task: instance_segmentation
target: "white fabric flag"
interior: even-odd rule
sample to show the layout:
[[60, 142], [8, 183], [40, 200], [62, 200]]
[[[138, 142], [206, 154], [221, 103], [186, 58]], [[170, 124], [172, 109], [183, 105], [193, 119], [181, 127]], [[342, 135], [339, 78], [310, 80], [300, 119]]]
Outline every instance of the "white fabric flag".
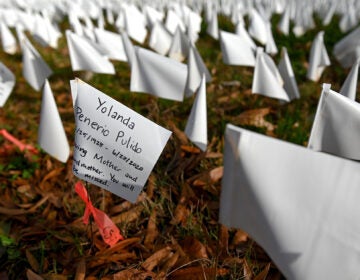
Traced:
[[324, 44], [324, 31], [320, 31], [315, 38], [312, 44], [310, 52], [309, 66], [307, 72], [307, 78], [315, 82], [319, 80], [325, 68], [331, 64], [326, 48]]
[[275, 64], [271, 58], [268, 54], [264, 53], [262, 48], [258, 48], [257, 53], [253, 79], [252, 86], [252, 94], [259, 94], [273, 98], [275, 98], [286, 101], [290, 101], [290, 99], [283, 87], [283, 81], [279, 72]]
[[165, 26], [167, 29], [171, 34], [175, 34], [177, 27], [179, 26], [182, 31], [185, 32], [186, 30], [185, 24], [184, 23], [180, 17], [171, 9], [170, 8], [167, 12], [166, 20], [165, 22]]
[[360, 57], [360, 27], [358, 27], [355, 29], [347, 35], [334, 45], [333, 53], [336, 58], [341, 64], [344, 67], [350, 67], [353, 65], [354, 61], [357, 61]]
[[38, 14], [36, 14], [35, 17], [35, 22], [34, 27], [32, 33], [34, 39], [43, 46], [45, 47], [49, 46], [53, 48], [57, 48], [58, 44], [58, 40], [61, 36], [61, 33], [54, 27], [49, 18], [45, 18]]
[[300, 94], [298, 88], [293, 70], [291, 64], [287, 51], [286, 47], [283, 47], [281, 53], [281, 59], [278, 65], [278, 69], [281, 76], [284, 82], [284, 86], [283, 86], [288, 95], [291, 101], [293, 99], [298, 99], [300, 98]]
[[133, 59], [134, 59], [135, 54], [134, 47], [131, 41], [126, 32], [121, 32], [121, 36], [122, 38], [125, 51], [127, 57], [127, 61], [131, 67]]
[[188, 28], [187, 33], [189, 40], [193, 43], [194, 43], [198, 40], [200, 31], [201, 31], [201, 24], [202, 20], [201, 16], [197, 13], [193, 11], [190, 11], [188, 18], [187, 26]]
[[309, 148], [316, 151], [321, 151], [333, 154], [342, 157], [356, 160], [360, 160], [360, 147], [358, 143], [360, 140], [360, 104], [334, 91], [330, 90], [330, 85], [324, 83], [322, 94], [317, 109], [308, 144]]
[[122, 37], [119, 34], [102, 29], [96, 28], [94, 30], [96, 41], [101, 47], [105, 52], [107, 57], [111, 59], [128, 62], [127, 61], [127, 57], [125, 51]]
[[94, 48], [93, 44], [83, 37], [78, 35], [74, 33], [69, 30], [66, 31], [67, 42], [69, 50], [71, 63], [73, 71], [85, 70], [97, 73], [111, 74], [115, 74], [115, 69], [112, 63], [95, 48]]
[[194, 92], [196, 92], [200, 85], [201, 84], [202, 76], [205, 75], [206, 81], [207, 82], [211, 81], [211, 75], [207, 68], [196, 47], [194, 44], [190, 43], [190, 47], [188, 61], [187, 67], [188, 65], [187, 83], [185, 96], [188, 97], [192, 96]]
[[271, 24], [269, 20], [267, 23], [266, 22], [268, 32], [267, 35], [267, 39], [265, 47], [266, 54], [267, 53], [271, 55], [274, 55], [278, 53], [278, 49], [275, 43], [272, 32], [271, 28]]
[[92, 183], [130, 201], [135, 202], [140, 192], [144, 186], [151, 172], [170, 136], [171, 132], [156, 124], [91, 86], [77, 79], [70, 88], [76, 91], [75, 109], [75, 135], [73, 169], [74, 175], [84, 180]]
[[239, 22], [236, 24], [236, 28], [235, 33], [245, 41], [246, 41], [251, 48], [255, 51], [257, 47], [253, 40], [252, 39], [249, 34], [246, 30], [243, 22]]
[[290, 7], [288, 4], [285, 9], [277, 26], [278, 30], [285, 35], [289, 35], [290, 25]]
[[187, 75], [187, 65], [143, 48], [135, 47], [135, 53], [132, 64], [130, 90], [132, 91], [149, 93], [158, 97], [178, 101], [183, 101]]
[[360, 61], [356, 61], [358, 62], [355, 62], [350, 71], [346, 79], [341, 88], [339, 93], [355, 101], [356, 97], [357, 90], [358, 72], [359, 65]]
[[169, 57], [176, 60], [180, 62], [184, 60], [188, 56], [189, 52], [189, 40], [185, 34], [181, 31], [180, 27], [177, 27], [176, 31], [172, 39], [172, 41], [168, 54]]
[[155, 22], [152, 27], [149, 40], [149, 46], [158, 53], [163, 55], [167, 54], [170, 48], [172, 41], [172, 37], [173, 37], [170, 32], [166, 29], [162, 22]]
[[125, 28], [128, 35], [130, 37], [142, 45], [144, 42], [147, 34], [147, 30], [145, 26], [146, 22], [145, 17], [139, 10], [135, 5], [129, 5], [125, 10]]
[[10, 95], [14, 87], [15, 83], [15, 76], [4, 64], [0, 62], [0, 107], [3, 107], [5, 103]]
[[65, 163], [68, 158], [70, 153], [70, 149], [64, 128], [59, 114], [53, 94], [48, 81], [46, 79], [43, 89], [42, 102], [41, 106], [40, 121], [38, 132], [38, 143], [40, 147], [50, 155], [60, 161]]
[[360, 224], [355, 222], [360, 219], [359, 203], [360, 191], [360, 182], [359, 163], [323, 153], [317, 153], [306, 148], [245, 130], [228, 124], [225, 133], [224, 170], [220, 200], [219, 221], [226, 226], [240, 228], [248, 233], [267, 253], [287, 279], [301, 280], [338, 279], [356, 279], [360, 273], [359, 261], [360, 257]]
[[41, 88], [45, 82], [46, 79], [52, 74], [52, 70], [50, 68], [43, 59], [27, 38], [24, 38], [22, 42], [22, 49], [23, 57], [22, 55], [23, 70], [22, 72], [24, 77], [27, 81], [36, 91], [40, 91]]
[[256, 62], [254, 53], [251, 46], [247, 43], [245, 39], [236, 34], [220, 30], [220, 44], [222, 53], [222, 57], [224, 64], [233, 65], [237, 65], [254, 67]]
[[267, 43], [268, 37], [268, 30], [267, 25], [265, 21], [262, 17], [255, 9], [251, 9], [250, 16], [250, 22], [248, 32], [250, 36], [251, 36], [259, 42], [264, 45]]
[[186, 126], [185, 133], [190, 140], [203, 151], [206, 151], [207, 145], [207, 119], [206, 86], [206, 79], [204, 74], [203, 74], [200, 86], [197, 92]]
[[162, 22], [165, 16], [163, 12], [156, 10], [155, 8], [145, 4], [144, 11], [147, 22], [147, 26], [152, 29], [154, 24], [157, 22]]
[[17, 44], [16, 40], [14, 36], [6, 25], [2, 20], [0, 23], [0, 30], [1, 38], [2, 48], [5, 53], [11, 54], [15, 54], [17, 49]]
[[219, 33], [218, 20], [218, 16], [216, 10], [214, 9], [212, 16], [209, 22], [206, 30], [207, 34], [211, 36], [213, 39], [218, 40], [219, 38]]

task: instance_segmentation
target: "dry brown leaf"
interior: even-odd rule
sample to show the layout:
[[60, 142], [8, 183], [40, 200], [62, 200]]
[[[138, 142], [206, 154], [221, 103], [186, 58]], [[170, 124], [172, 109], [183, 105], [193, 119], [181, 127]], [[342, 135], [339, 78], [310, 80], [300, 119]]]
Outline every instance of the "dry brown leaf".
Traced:
[[152, 272], [148, 271], [147, 272], [141, 271], [135, 268], [131, 268], [131, 269], [124, 270], [117, 273], [113, 275], [113, 280], [137, 280], [154, 279], [156, 278], [156, 274]]
[[151, 174], [148, 179], [148, 184], [146, 186], [146, 193], [148, 198], [151, 199], [153, 198], [154, 192], [156, 185], [156, 179], [154, 175], [152, 174]]
[[37, 260], [31, 252], [27, 249], [26, 248], [25, 254], [26, 252], [26, 257], [31, 267], [35, 272], [39, 272], [40, 268], [39, 262]]
[[44, 278], [34, 272], [30, 269], [27, 269], [26, 274], [28, 280], [44, 280]]
[[229, 234], [228, 228], [222, 225], [220, 225], [219, 236], [219, 247], [220, 251], [224, 254], [228, 252], [228, 248]]
[[222, 178], [223, 174], [223, 166], [219, 166], [221, 167], [217, 167], [211, 170], [209, 173], [210, 178], [214, 183], [219, 181]]
[[238, 229], [235, 234], [232, 241], [232, 246], [236, 246], [243, 242], [246, 242], [248, 239], [248, 234], [244, 231], [240, 229]]
[[74, 280], [84, 280], [86, 275], [86, 263], [84, 258], [83, 257], [77, 265], [76, 272]]
[[44, 275], [45, 280], [68, 280], [68, 276], [60, 274], [52, 273], [50, 274]]
[[175, 265], [178, 260], [180, 256], [180, 253], [178, 252], [176, 252], [171, 255], [163, 266], [161, 270], [163, 272], [165, 272], [165, 274]]
[[14, 216], [26, 214], [35, 212], [36, 210], [48, 200], [48, 196], [45, 196], [40, 200], [32, 207], [26, 210], [24, 209], [11, 209], [4, 207], [0, 207], [0, 214], [11, 216]]
[[183, 250], [186, 254], [190, 256], [191, 259], [208, 259], [207, 249], [206, 248], [204, 244], [203, 244], [197, 239], [191, 236], [190, 236], [186, 238], [181, 242]]
[[268, 274], [270, 269], [271, 263], [268, 263], [262, 271], [257, 275], [256, 276], [253, 280], [265, 280]]
[[176, 208], [174, 214], [174, 216], [170, 223], [173, 225], [178, 225], [176, 224], [182, 223], [182, 224], [186, 223], [188, 217], [191, 212], [190, 211], [184, 204], [180, 203], [176, 206]]
[[144, 244], [145, 246], [150, 248], [151, 249], [153, 248], [155, 239], [158, 237], [159, 233], [156, 224], [157, 217], [156, 219], [157, 213], [157, 212], [155, 208], [154, 209], [153, 207], [152, 212], [149, 218], [146, 234], [144, 241]]
[[60, 168], [58, 168], [51, 171], [43, 178], [40, 184], [40, 189], [44, 190], [44, 183], [50, 179], [54, 177], [58, 177], [60, 175], [64, 168], [62, 167]]
[[166, 279], [173, 280], [184, 280], [182, 279], [191, 280], [198, 280], [211, 279], [215, 279], [217, 275], [218, 276], [224, 276], [228, 274], [229, 273], [228, 269], [220, 268], [220, 269], [204, 267], [202, 266], [198, 266], [194, 267], [189, 267], [177, 270], [168, 274]]
[[130, 246], [140, 242], [141, 239], [138, 237], [134, 237], [132, 238], [128, 238], [121, 241], [120, 241], [113, 246], [97, 253], [97, 257], [99, 255], [102, 255], [107, 256], [121, 251]]
[[244, 280], [252, 280], [253, 278], [253, 272], [250, 267], [249, 264], [246, 259], [243, 259], [243, 268], [244, 276]]
[[201, 150], [199, 148], [192, 146], [185, 145], [181, 145], [180, 147], [182, 151], [183, 151], [193, 154], [200, 154]]
[[138, 219], [144, 209], [144, 206], [142, 205], [137, 205], [129, 210], [111, 218], [112, 220], [115, 224], [122, 223], [129, 223], [134, 221]]
[[170, 129], [174, 132], [175, 137], [179, 140], [181, 144], [185, 145], [189, 142], [188, 138], [184, 132], [177, 127], [174, 123], [170, 121], [169, 124]]
[[257, 127], [264, 127], [266, 128], [268, 133], [272, 133], [275, 129], [275, 125], [265, 120], [265, 116], [266, 116], [271, 112], [271, 108], [261, 108], [259, 109], [254, 109], [245, 111], [235, 118], [235, 119], [239, 125], [249, 125]]
[[87, 268], [89, 269], [111, 263], [115, 263], [123, 261], [130, 261], [136, 260], [137, 256], [136, 256], [135, 252], [134, 252], [120, 251], [122, 252], [112, 254], [110, 255], [98, 255], [96, 256], [91, 260], [87, 263]]
[[172, 249], [168, 246], [166, 247], [161, 249], [156, 252], [146, 259], [142, 265], [141, 264], [142, 268], [143, 268], [148, 271], [152, 271], [156, 266], [160, 265], [170, 256]]
[[223, 156], [223, 154], [219, 152], [213, 152], [207, 151], [206, 154], [206, 156], [204, 157], [209, 158], [222, 158]]

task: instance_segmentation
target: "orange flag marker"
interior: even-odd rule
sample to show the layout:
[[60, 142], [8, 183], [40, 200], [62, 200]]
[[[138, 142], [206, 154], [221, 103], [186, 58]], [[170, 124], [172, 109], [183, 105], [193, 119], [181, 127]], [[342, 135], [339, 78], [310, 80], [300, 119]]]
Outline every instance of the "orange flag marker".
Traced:
[[103, 239], [108, 245], [112, 246], [116, 244], [119, 240], [123, 240], [125, 238], [121, 235], [119, 230], [112, 220], [102, 211], [94, 207], [90, 200], [86, 189], [80, 181], [75, 184], [75, 191], [81, 198], [85, 202], [86, 206], [84, 214], [83, 219], [84, 224], [88, 224], [90, 215], [93, 214], [94, 220], [98, 227], [101, 235]]

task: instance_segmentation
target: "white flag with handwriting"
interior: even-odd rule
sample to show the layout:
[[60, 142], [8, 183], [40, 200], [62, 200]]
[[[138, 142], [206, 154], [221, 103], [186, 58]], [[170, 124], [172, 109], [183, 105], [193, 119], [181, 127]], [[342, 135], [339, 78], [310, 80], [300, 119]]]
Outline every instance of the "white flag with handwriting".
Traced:
[[171, 132], [144, 117], [98, 90], [78, 79], [72, 82], [71, 90], [77, 92], [72, 95], [77, 98], [74, 103], [75, 119], [75, 135], [73, 169], [74, 175], [84, 180], [94, 184], [130, 201], [135, 202], [140, 192], [144, 186], [151, 172], [170, 136]]
[[318, 153], [303, 147], [272, 138], [227, 124], [225, 135], [224, 168], [220, 200], [219, 221], [226, 226], [240, 228], [248, 233], [267, 253], [287, 279], [301, 280], [338, 279], [356, 279], [360, 273], [358, 262], [360, 258], [360, 224], [355, 222], [360, 219], [359, 199], [360, 195], [360, 163], [323, 153]]
[[317, 109], [310, 136], [308, 144], [309, 148], [316, 151], [321, 151], [333, 154], [342, 157], [356, 160], [360, 160], [360, 145], [358, 145], [360, 138], [360, 103], [354, 101], [336, 92], [331, 90], [329, 84], [324, 84], [322, 92]]
[[149, 50], [135, 46], [135, 55], [132, 63], [130, 89], [131, 91], [148, 93], [158, 97], [178, 101], [183, 101], [187, 76], [187, 65], [170, 58], [161, 55]]
[[68, 158], [70, 153], [70, 149], [64, 128], [60, 117], [54, 97], [48, 81], [46, 80], [43, 88], [41, 109], [40, 118], [40, 122], [38, 132], [38, 143], [40, 147], [50, 155], [60, 161], [65, 163]]

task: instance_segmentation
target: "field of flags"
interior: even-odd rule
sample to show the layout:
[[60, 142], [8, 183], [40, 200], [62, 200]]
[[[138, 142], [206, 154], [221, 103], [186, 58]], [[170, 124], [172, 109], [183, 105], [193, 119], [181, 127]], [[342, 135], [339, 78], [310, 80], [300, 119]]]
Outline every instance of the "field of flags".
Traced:
[[355, 279], [360, 273], [360, 235], [358, 198], [360, 178], [357, 172], [360, 156], [360, 106], [357, 101], [360, 54], [360, 2], [353, 0], [154, 0], [25, 0], [2, 1], [0, 6], [0, 279]]

